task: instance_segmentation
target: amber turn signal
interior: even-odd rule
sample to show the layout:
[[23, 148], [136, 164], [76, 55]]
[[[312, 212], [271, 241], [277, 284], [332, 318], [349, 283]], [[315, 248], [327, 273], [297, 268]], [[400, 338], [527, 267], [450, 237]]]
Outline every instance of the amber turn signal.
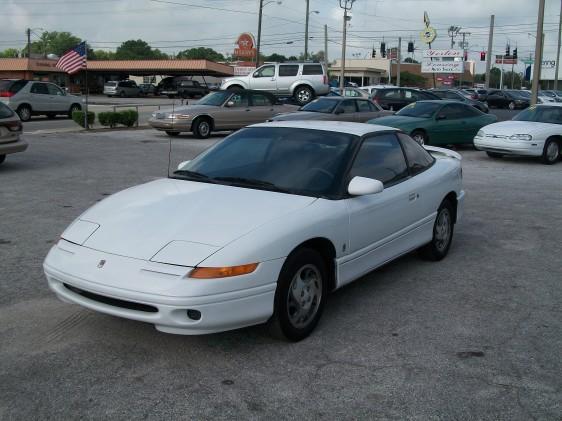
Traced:
[[189, 278], [206, 279], [222, 278], [236, 276], [247, 274], [254, 272], [258, 265], [258, 263], [253, 263], [244, 265], [228, 267], [200, 267], [196, 268], [189, 274]]

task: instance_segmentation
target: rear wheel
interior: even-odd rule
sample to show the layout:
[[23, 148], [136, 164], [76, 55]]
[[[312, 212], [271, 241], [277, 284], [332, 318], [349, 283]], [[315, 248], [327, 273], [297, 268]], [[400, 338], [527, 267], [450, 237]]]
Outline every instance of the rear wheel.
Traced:
[[487, 154], [490, 158], [499, 159], [503, 157], [503, 154], [494, 152], [486, 152]]
[[207, 118], [198, 118], [193, 124], [193, 131], [194, 135], [198, 138], [204, 139], [210, 137], [211, 132], [212, 130], [211, 125], [211, 121]]
[[25, 122], [30, 120], [31, 119], [32, 111], [30, 106], [28, 105], [22, 105], [18, 107], [16, 111], [21, 121]]
[[313, 98], [314, 93], [313, 92], [311, 88], [306, 86], [301, 86], [296, 89], [294, 93], [294, 97], [296, 101], [299, 105], [304, 105], [310, 102]]
[[420, 130], [414, 130], [411, 134], [412, 139], [414, 140], [422, 146], [428, 143], [428, 139], [427, 135], [424, 131]]
[[274, 313], [269, 322], [271, 332], [274, 336], [294, 341], [298, 341], [307, 337], [315, 328], [321, 316], [326, 299], [328, 278], [325, 262], [317, 252], [311, 249], [303, 248], [292, 253], [287, 259], [280, 273], [275, 294], [274, 305]]
[[173, 131], [166, 131], [166, 133], [169, 137], [170, 136], [174, 137], [179, 135], [180, 133], [181, 132]]
[[556, 163], [560, 156], [560, 143], [555, 139], [548, 139], [545, 143], [542, 158], [541, 158], [543, 163], [549, 165]]
[[454, 228], [454, 208], [449, 200], [445, 199], [441, 204], [438, 210], [433, 230], [433, 237], [430, 243], [429, 243], [420, 249], [420, 255], [427, 260], [438, 261], [444, 258], [448, 253], [452, 240]]
[[243, 89], [241, 86], [237, 85], [235, 85], [228, 87], [227, 90], [232, 91], [239, 91]]

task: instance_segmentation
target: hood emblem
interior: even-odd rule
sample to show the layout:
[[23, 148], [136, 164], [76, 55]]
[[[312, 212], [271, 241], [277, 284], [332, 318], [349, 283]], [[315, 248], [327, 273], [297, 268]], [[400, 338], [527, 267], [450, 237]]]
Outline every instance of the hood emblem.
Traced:
[[101, 269], [102, 268], [103, 268], [106, 262], [106, 260], [102, 260], [104, 259], [100, 260], [97, 266], [97, 267]]

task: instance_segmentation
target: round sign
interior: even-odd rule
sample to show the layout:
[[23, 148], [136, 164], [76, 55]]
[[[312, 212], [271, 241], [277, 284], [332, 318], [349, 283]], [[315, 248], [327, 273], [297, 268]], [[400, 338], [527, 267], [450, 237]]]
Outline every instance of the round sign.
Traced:
[[421, 41], [428, 44], [433, 42], [436, 38], [437, 34], [436, 30], [432, 27], [428, 26], [420, 34]]
[[250, 50], [254, 48], [254, 38], [252, 34], [248, 33], [242, 33], [238, 38], [236, 42], [236, 43], [241, 50]]

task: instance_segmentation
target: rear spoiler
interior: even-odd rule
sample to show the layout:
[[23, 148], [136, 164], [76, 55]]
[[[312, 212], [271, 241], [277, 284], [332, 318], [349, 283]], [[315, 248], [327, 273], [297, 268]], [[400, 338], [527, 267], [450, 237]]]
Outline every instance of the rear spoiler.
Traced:
[[459, 161], [462, 160], [462, 156], [456, 152], [453, 151], [449, 149], [442, 148], [426, 145], [422, 146], [434, 156], [437, 157], [448, 157], [458, 159]]

